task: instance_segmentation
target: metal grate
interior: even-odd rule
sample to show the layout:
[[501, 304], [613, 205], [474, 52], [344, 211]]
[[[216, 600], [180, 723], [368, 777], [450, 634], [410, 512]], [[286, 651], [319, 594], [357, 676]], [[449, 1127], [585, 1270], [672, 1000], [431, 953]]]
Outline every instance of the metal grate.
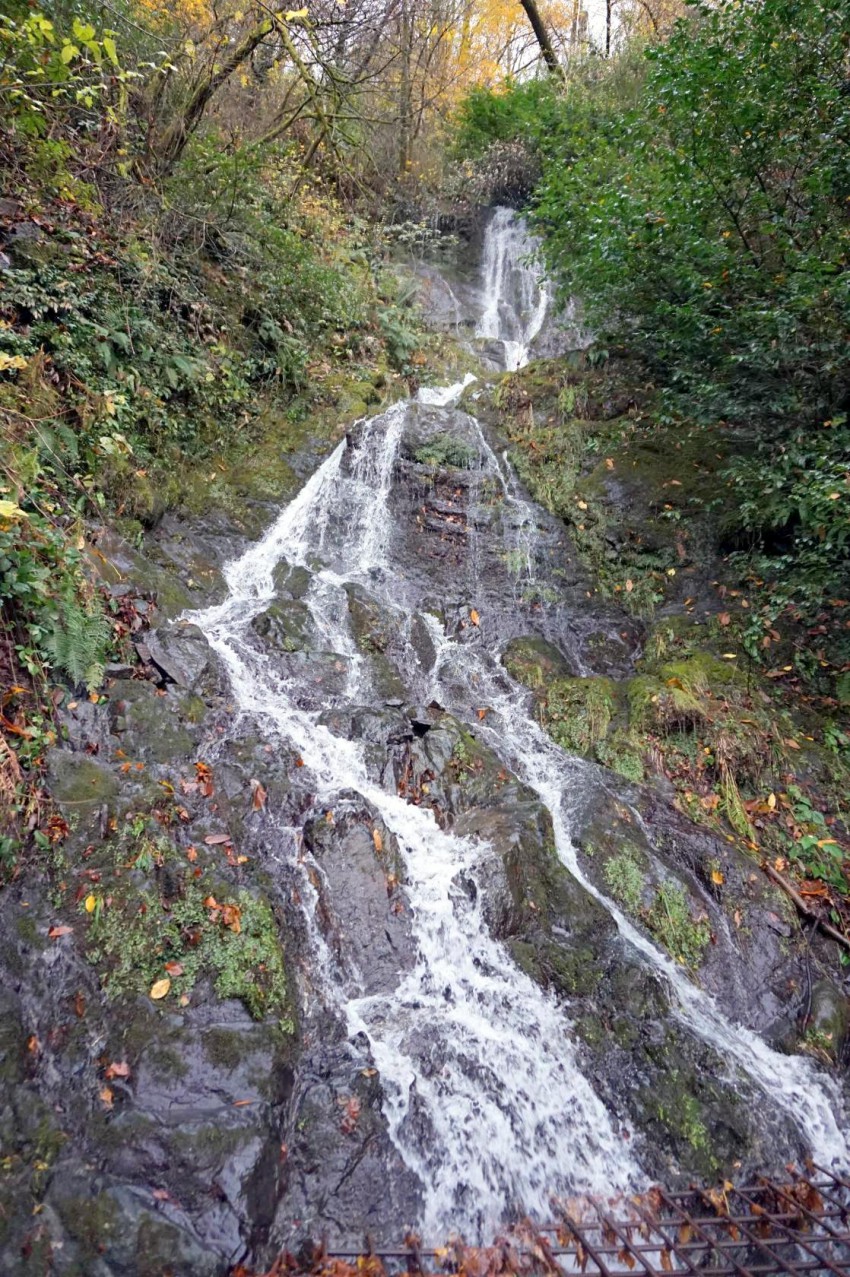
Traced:
[[671, 1273], [711, 1277], [760, 1277], [764, 1274], [838, 1274], [850, 1277], [850, 1180], [810, 1163], [805, 1174], [790, 1166], [784, 1183], [765, 1178], [749, 1185], [672, 1192], [656, 1187], [640, 1197], [584, 1200], [561, 1207], [557, 1221], [541, 1231], [521, 1224], [488, 1247], [468, 1247], [457, 1239], [443, 1249], [423, 1249], [414, 1235], [405, 1238], [403, 1250], [374, 1250], [368, 1242], [362, 1253], [330, 1252], [323, 1248], [281, 1257], [271, 1274], [309, 1274], [313, 1277], [384, 1277], [388, 1274], [429, 1274], [454, 1273], [466, 1277], [529, 1277], [578, 1273], [596, 1277], [659, 1277]]

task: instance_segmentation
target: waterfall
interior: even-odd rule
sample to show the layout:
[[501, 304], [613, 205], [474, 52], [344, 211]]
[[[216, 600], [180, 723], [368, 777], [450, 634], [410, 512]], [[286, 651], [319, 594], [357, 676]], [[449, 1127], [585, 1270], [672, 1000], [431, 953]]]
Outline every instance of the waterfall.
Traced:
[[476, 328], [476, 336], [501, 342], [504, 349], [504, 366], [507, 371], [513, 371], [526, 364], [531, 345], [542, 329], [548, 306], [548, 295], [541, 275], [533, 261], [535, 245], [522, 220], [507, 208], [496, 208], [486, 226], [482, 257], [483, 297], [481, 317]]
[[[323, 647], [349, 661], [349, 676], [335, 700], [336, 707], [363, 703], [362, 670], [349, 626], [346, 587], [367, 587], [405, 630], [408, 609], [400, 605], [414, 589], [395, 550], [390, 502], [403, 435], [412, 413], [447, 409], [470, 381], [400, 403], [363, 424], [352, 443], [341, 442], [260, 541], [224, 570], [229, 594], [223, 603], [192, 615], [226, 666], [238, 707], [297, 750], [319, 800], [331, 806], [342, 792], [361, 796], [397, 841], [417, 959], [391, 992], [366, 996], [356, 970], [343, 981], [326, 979], [325, 995], [343, 1016], [351, 1038], [364, 1033], [383, 1086], [385, 1114], [395, 1146], [423, 1185], [422, 1231], [433, 1242], [453, 1228], [484, 1238], [513, 1214], [550, 1215], [550, 1197], [635, 1190], [646, 1184], [634, 1131], [607, 1110], [578, 1064], [578, 1039], [562, 1006], [516, 965], [504, 946], [493, 938], [481, 911], [482, 893], [465, 890], [486, 859], [487, 845], [443, 831], [430, 810], [414, 806], [370, 780], [364, 745], [331, 731], [318, 712], [301, 707], [297, 687], [281, 675], [257, 641], [250, 623], [275, 597], [275, 570], [281, 562], [309, 569], [312, 582], [304, 597]], [[484, 639], [472, 645], [451, 640], [436, 617], [424, 616], [437, 654], [432, 668], [419, 671], [421, 703], [431, 698], [472, 720], [475, 703], [492, 707], [486, 722], [474, 726], [512, 770], [536, 791], [551, 812], [559, 855], [571, 872], [613, 917], [623, 940], [672, 990], [673, 1013], [688, 1030], [715, 1047], [800, 1124], [811, 1147], [825, 1162], [848, 1159], [830, 1085], [808, 1059], [777, 1055], [754, 1035], [729, 1023], [714, 1002], [648, 940], [583, 876], [570, 839], [570, 786], [582, 774], [534, 722], [522, 690], [512, 684]], [[528, 258], [532, 245], [522, 222], [508, 210], [495, 211], [485, 237], [480, 334], [504, 342], [506, 368], [521, 366], [546, 313], [546, 291]], [[536, 526], [532, 507], [517, 493], [505, 459], [495, 455], [477, 425], [483, 458], [515, 509], [525, 561]]]

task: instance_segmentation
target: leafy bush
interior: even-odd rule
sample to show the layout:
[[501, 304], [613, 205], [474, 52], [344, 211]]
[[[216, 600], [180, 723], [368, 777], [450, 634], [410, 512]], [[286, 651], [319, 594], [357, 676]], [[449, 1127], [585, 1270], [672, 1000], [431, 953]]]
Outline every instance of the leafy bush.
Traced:
[[[788, 591], [816, 609], [825, 589], [846, 590], [848, 440], [844, 423], [850, 392], [850, 275], [847, 269], [847, 193], [850, 188], [850, 98], [847, 93], [846, 52], [850, 38], [850, 10], [839, 0], [767, 0], [754, 6], [723, 0], [718, 4], [695, 4], [665, 44], [649, 50], [646, 79], [633, 101], [598, 87], [567, 91], [560, 107], [564, 122], [546, 143], [535, 209], [548, 261], [563, 298], [579, 295], [591, 326], [642, 359], [667, 396], [666, 422], [687, 417], [726, 428], [737, 456], [729, 476], [735, 500], [728, 532], [760, 553], [755, 575], [783, 578]], [[606, 106], [605, 124], [582, 100], [590, 94]]]

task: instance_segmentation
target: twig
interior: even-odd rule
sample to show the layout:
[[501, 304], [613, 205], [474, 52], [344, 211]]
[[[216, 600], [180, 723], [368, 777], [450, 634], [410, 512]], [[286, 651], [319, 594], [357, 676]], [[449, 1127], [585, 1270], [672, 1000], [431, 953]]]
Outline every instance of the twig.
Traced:
[[819, 917], [815, 911], [807, 905], [804, 899], [786, 879], [768, 863], [764, 862], [762, 867], [765, 873], [789, 896], [800, 912], [815, 922], [823, 932], [850, 950], [850, 938]]

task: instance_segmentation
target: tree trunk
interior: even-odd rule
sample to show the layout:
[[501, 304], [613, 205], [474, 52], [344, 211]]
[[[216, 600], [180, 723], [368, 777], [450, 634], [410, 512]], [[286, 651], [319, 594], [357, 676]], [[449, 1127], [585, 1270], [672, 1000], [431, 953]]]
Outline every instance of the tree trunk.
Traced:
[[550, 72], [562, 78], [563, 71], [558, 61], [547, 29], [544, 23], [537, 5], [536, 0], [519, 0], [527, 16], [539, 46], [543, 58]]
[[152, 143], [151, 159], [156, 168], [162, 173], [168, 172], [180, 157], [189, 139], [197, 127], [211, 98], [240, 65], [246, 61], [265, 37], [270, 33], [274, 25], [272, 19], [266, 18], [250, 30], [223, 58], [221, 62], [213, 63], [193, 89], [188, 101], [160, 138]]
[[413, 26], [409, 3], [404, 0], [401, 10], [400, 24], [401, 56], [399, 114], [399, 134], [398, 167], [399, 176], [402, 180], [408, 175], [412, 158], [412, 117], [413, 113], [411, 71]]

